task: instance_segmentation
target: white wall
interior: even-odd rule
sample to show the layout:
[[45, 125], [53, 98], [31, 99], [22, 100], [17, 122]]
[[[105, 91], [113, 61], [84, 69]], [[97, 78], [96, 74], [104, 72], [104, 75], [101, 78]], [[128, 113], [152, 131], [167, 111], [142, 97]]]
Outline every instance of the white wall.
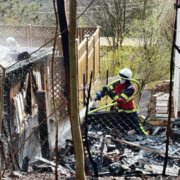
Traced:
[[[175, 58], [174, 71], [175, 69], [174, 74], [174, 109], [175, 117], [177, 117], [178, 110], [179, 112], [180, 110], [180, 55], [176, 49], [175, 52]], [[176, 43], [177, 46], [180, 46], [180, 9], [178, 9], [177, 26]]]

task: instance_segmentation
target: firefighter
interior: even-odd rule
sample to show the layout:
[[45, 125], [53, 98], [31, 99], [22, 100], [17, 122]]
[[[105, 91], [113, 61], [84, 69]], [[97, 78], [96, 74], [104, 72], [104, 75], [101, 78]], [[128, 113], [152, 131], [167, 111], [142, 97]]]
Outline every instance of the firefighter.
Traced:
[[109, 87], [103, 87], [101, 91], [101, 97], [102, 97], [106, 94], [108, 94], [110, 98], [117, 102], [116, 107], [116, 112], [118, 121], [121, 128], [120, 130], [122, 133], [126, 133], [129, 130], [133, 129], [139, 134], [143, 134], [147, 135], [140, 122], [140, 120], [137, 114], [137, 110], [135, 104], [133, 96], [135, 89], [130, 81], [132, 76], [132, 72], [130, 69], [126, 68], [120, 70], [119, 74], [120, 78], [120, 81], [112, 85], [108, 88]]
[[6, 43], [7, 47], [11, 48], [16, 47], [20, 47], [16, 40], [12, 37], [8, 37], [6, 40]]

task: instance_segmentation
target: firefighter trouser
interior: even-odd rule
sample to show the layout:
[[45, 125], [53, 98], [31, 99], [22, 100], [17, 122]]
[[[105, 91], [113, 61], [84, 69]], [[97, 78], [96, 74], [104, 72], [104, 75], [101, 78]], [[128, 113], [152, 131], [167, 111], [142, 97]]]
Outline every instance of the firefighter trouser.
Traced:
[[133, 130], [135, 130], [137, 134], [143, 134], [147, 135], [147, 134], [144, 129], [140, 122], [140, 120], [137, 114], [137, 112], [125, 113], [127, 112], [118, 112], [118, 110], [116, 110], [117, 118], [118, 125], [119, 129], [122, 133], [127, 133], [127, 131], [135, 129]]

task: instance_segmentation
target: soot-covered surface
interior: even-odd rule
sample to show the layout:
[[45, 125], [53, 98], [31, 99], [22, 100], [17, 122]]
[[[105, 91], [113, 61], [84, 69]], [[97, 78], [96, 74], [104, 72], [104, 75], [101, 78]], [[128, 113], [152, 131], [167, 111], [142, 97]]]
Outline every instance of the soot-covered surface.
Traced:
[[[152, 135], [148, 136], [138, 135], [134, 134], [125, 136], [123, 139], [134, 144], [149, 148], [150, 149], [155, 150], [160, 153], [158, 154], [151, 153], [140, 148], [134, 147], [124, 144], [122, 144], [116, 141], [117, 137], [113, 135], [109, 135], [105, 133], [99, 131], [91, 130], [90, 134], [89, 141], [91, 145], [91, 151], [94, 158], [98, 165], [99, 172], [115, 176], [133, 174], [162, 174], [163, 167], [164, 163], [164, 157], [160, 156], [165, 152], [165, 145], [166, 139], [164, 136], [156, 135], [152, 136]], [[179, 159], [174, 159], [172, 158], [168, 160], [168, 164], [166, 174], [174, 176], [178, 176], [179, 172], [179, 163], [180, 163]], [[180, 152], [176, 150], [180, 147], [178, 143], [170, 141], [169, 151], [169, 155], [180, 157]]]
[[[0, 63], [3, 67], [7, 68], [6, 73], [13, 70], [21, 67], [28, 64], [36, 61], [43, 58], [44, 57], [50, 54], [52, 54], [52, 47], [48, 48], [43, 48], [35, 52], [38, 48], [39, 47], [30, 47], [32, 48], [26, 47], [19, 47], [9, 48], [4, 46], [0, 46]], [[29, 54], [31, 56], [25, 56]], [[26, 51], [26, 55], [25, 53]], [[12, 68], [9, 68], [10, 67]]]
[[[163, 153], [164, 155], [165, 149], [166, 139], [161, 129], [159, 129], [159, 135], [149, 135], [149, 136], [134, 134], [128, 135], [121, 137], [113, 132], [105, 131], [101, 131], [97, 128], [90, 127], [88, 133], [88, 142], [90, 146], [91, 155], [93, 159], [96, 163], [98, 168], [98, 172], [101, 179], [105, 180], [106, 179], [110, 180], [111, 179], [115, 180], [122, 179], [120, 180], [128, 179], [130, 180], [135, 179], [142, 179], [146, 178], [147, 180], [151, 179], [177, 179], [179, 175], [180, 157], [180, 153], [179, 151], [180, 147], [180, 143], [170, 141], [169, 150], [169, 157], [166, 171], [167, 177], [162, 178], [161, 174], [163, 170], [164, 160]], [[66, 141], [66, 148], [59, 148], [59, 163], [64, 169], [67, 173], [61, 174], [59, 170], [59, 179], [75, 179], [75, 158], [73, 148], [73, 144], [71, 139]], [[46, 173], [48, 178], [53, 180], [54, 174], [54, 166], [47, 161], [42, 160], [41, 163], [38, 161], [33, 164], [30, 164], [28, 168], [31, 172], [26, 175], [32, 177], [37, 172], [37, 177], [44, 177]], [[86, 170], [88, 177], [87, 179], [93, 179], [94, 173], [93, 166], [89, 158], [87, 151], [85, 149], [86, 159]], [[152, 153], [141, 148], [132, 146], [125, 143], [120, 143], [118, 140], [120, 139], [129, 142], [138, 146], [142, 146], [147, 148], [151, 150], [154, 150], [158, 153]], [[55, 158], [51, 158], [53, 159], [49, 162], [55, 162]], [[157, 130], [158, 129], [154, 128], [157, 134]]]

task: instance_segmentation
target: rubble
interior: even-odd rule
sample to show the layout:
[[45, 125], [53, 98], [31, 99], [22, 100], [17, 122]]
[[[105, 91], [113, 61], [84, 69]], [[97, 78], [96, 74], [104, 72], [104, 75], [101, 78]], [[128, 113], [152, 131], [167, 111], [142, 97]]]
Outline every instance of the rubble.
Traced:
[[[62, 166], [60, 165], [59, 164], [57, 170], [63, 175], [70, 176], [71, 175], [70, 172], [73, 173], [74, 173], [74, 171], [70, 171], [70, 169]], [[46, 160], [46, 159], [39, 157], [34, 157], [37, 159], [49, 165], [51, 165], [52, 169], [53, 171], [54, 169], [54, 168], [56, 165], [54, 162]]]
[[18, 172], [14, 171], [9, 175], [9, 177], [14, 178], [22, 178], [24, 176]]
[[[152, 176], [154, 177], [162, 174], [164, 162], [166, 143], [166, 131], [165, 127], [157, 126], [156, 127], [150, 126], [147, 128], [151, 129], [151, 135], [146, 136], [144, 135], [135, 134], [135, 132], [128, 133], [127, 135], [123, 136], [120, 133], [116, 134], [116, 131], [110, 130], [102, 130], [100, 126], [95, 127], [90, 125], [88, 133], [88, 142], [90, 147], [90, 151], [93, 159], [96, 163], [98, 168], [99, 179], [122, 179], [125, 177], [133, 177], [128, 179], [130, 180], [138, 178]], [[73, 179], [75, 175], [75, 156], [74, 156], [72, 139], [66, 139], [65, 147], [59, 147], [59, 161], [58, 170], [59, 174], [67, 179]], [[167, 164], [166, 175], [174, 177], [178, 177], [180, 172], [180, 145], [177, 141], [170, 140], [169, 147], [169, 158]], [[33, 166], [34, 171], [41, 173], [45, 172], [54, 173], [55, 171], [55, 162], [40, 157], [36, 157], [39, 163], [35, 163]], [[88, 156], [86, 147], [86, 143], [84, 143], [85, 152], [86, 158], [87, 170], [91, 178], [94, 174], [94, 170]], [[24, 158], [25, 170], [28, 166], [28, 163], [25, 163], [28, 158]], [[179, 124], [175, 120], [174, 125], [178, 129]], [[85, 142], [85, 139], [82, 140]]]
[[55, 168], [50, 165], [45, 164], [39, 165], [35, 165], [37, 164], [33, 165], [33, 167], [32, 167], [34, 171], [41, 173], [44, 172], [54, 172], [54, 170]]
[[[125, 178], [130, 180], [135, 179], [144, 179], [141, 177], [145, 176], [147, 180], [152, 179], [156, 180], [156, 176], [162, 174], [164, 161], [164, 155], [166, 143], [166, 137], [163, 135], [161, 135], [164, 129], [157, 127], [152, 131], [154, 135], [145, 136], [145, 135], [132, 134], [128, 134], [124, 137], [120, 137], [114, 134], [110, 134], [106, 131], [102, 131], [91, 128], [89, 132], [88, 141], [90, 148], [91, 154], [93, 159], [96, 163], [98, 168], [99, 179], [111, 179], [116, 180]], [[61, 178], [66, 177], [65, 179], [75, 179], [75, 156], [71, 150], [72, 146], [72, 140], [66, 140], [66, 149], [59, 148], [59, 160], [58, 171], [61, 177]], [[167, 166], [166, 175], [174, 178], [179, 176], [180, 164], [180, 158], [175, 158], [180, 156], [180, 144], [171, 140], [170, 139], [169, 152], [169, 157]], [[55, 173], [55, 161], [50, 161], [40, 157], [36, 157], [37, 161], [33, 167], [34, 171], [41, 173]], [[92, 179], [94, 172], [93, 166], [89, 160], [87, 153], [85, 153], [87, 158], [87, 163], [88, 171], [90, 176], [86, 179]]]
[[121, 165], [121, 163], [117, 162], [110, 164], [110, 166], [108, 168], [110, 172], [111, 175], [116, 176], [120, 176], [124, 174], [124, 169]]
[[[132, 134], [130, 133], [124, 136], [117, 134], [116, 135], [116, 131], [107, 130], [101, 130], [100, 126], [95, 127], [93, 126], [89, 126], [88, 137], [88, 141], [90, 148], [91, 155], [93, 159], [96, 163], [98, 168], [99, 179], [122, 179], [125, 177], [136, 177], [136, 178], [144, 176], [152, 176], [154, 177], [162, 174], [164, 162], [166, 143], [166, 138], [165, 134], [166, 130], [164, 127], [156, 126], [157, 127], [150, 126], [151, 131], [151, 135], [146, 136], [144, 135]], [[73, 149], [72, 139], [67, 139], [66, 142], [65, 148], [59, 148], [59, 159], [58, 172], [63, 176], [70, 179], [73, 179], [75, 175], [75, 158], [74, 154]], [[174, 177], [178, 177], [180, 168], [180, 143], [170, 140], [169, 149], [169, 157], [167, 165], [166, 175]], [[55, 169], [55, 161], [50, 161], [40, 157], [36, 157], [40, 164], [37, 163], [33, 168], [35, 171], [43, 173], [44, 172], [54, 173]], [[87, 170], [89, 173], [90, 177], [93, 177], [94, 173], [93, 165], [91, 163], [88, 156], [86, 148], [86, 143], [84, 143], [85, 152], [86, 158]], [[84, 138], [82, 142], [85, 142]]]
[[23, 160], [22, 169], [23, 172], [28, 172], [28, 168], [30, 159], [28, 156], [25, 156]]
[[[97, 131], [91, 127], [89, 134], [91, 135], [88, 140], [91, 148], [91, 152], [93, 156], [94, 161], [97, 163], [100, 176], [104, 176], [108, 177], [115, 176], [123, 176], [136, 175], [134, 176], [143, 175], [153, 175], [162, 174], [163, 167], [164, 161], [164, 155], [166, 144], [166, 137], [164, 134], [165, 129], [161, 127], [153, 127], [152, 134], [154, 135], [144, 136], [146, 135], [130, 134], [125, 136], [118, 140], [118, 136], [114, 134], [114, 135], [104, 131], [104, 134], [100, 136], [98, 134], [99, 129], [97, 127]], [[179, 157], [180, 153], [179, 152], [180, 144], [171, 140], [169, 147], [169, 156], [166, 174], [175, 177], [179, 176], [179, 167], [180, 161]], [[103, 155], [103, 158], [101, 163], [98, 158]], [[90, 171], [93, 175], [93, 170], [91, 167]], [[102, 153], [102, 144], [103, 146], [103, 154]]]

